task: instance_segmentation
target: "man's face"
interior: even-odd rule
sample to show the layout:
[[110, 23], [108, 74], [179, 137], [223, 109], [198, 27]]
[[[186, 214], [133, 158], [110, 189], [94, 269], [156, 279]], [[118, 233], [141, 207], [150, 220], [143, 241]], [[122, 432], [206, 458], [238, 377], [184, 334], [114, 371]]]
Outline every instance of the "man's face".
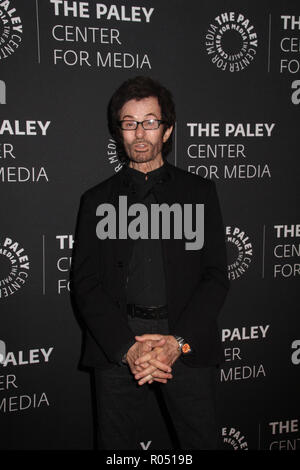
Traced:
[[[129, 159], [137, 163], [141, 163], [162, 159], [162, 154], [161, 154], [163, 143], [167, 141], [172, 131], [172, 126], [164, 131], [164, 127], [162, 123], [159, 128], [154, 130], [145, 130], [140, 123], [136, 130], [121, 130], [121, 134], [123, 138], [123, 143]], [[160, 106], [156, 97], [148, 97], [137, 101], [134, 99], [126, 102], [120, 111], [120, 120], [134, 120], [140, 122], [149, 119], [156, 119], [160, 120], [162, 118]]]

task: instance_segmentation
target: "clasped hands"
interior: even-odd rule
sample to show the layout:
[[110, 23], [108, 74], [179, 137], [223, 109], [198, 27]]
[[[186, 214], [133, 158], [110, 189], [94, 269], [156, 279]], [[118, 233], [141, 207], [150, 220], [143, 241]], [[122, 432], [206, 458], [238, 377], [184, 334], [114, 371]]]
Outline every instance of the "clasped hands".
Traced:
[[178, 348], [178, 341], [171, 335], [149, 334], [145, 334], [140, 336], [135, 336], [136, 341], [127, 352], [126, 356], [127, 362], [131, 371], [140, 386], [147, 382], [151, 383], [155, 381], [163, 383], [167, 383], [167, 380], [173, 378], [171, 373], [173, 364], [181, 354]]

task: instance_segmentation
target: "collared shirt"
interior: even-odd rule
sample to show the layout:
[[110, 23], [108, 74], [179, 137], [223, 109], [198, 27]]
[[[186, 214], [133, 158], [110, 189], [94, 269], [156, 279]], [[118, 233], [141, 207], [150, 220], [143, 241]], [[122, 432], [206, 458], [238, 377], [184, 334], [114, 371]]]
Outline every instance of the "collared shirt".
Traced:
[[[163, 260], [162, 243], [161, 239], [151, 239], [150, 221], [148, 218], [149, 239], [138, 239], [134, 241], [133, 250], [128, 270], [126, 287], [127, 293], [127, 303], [149, 306], [167, 305], [166, 284]], [[136, 201], [145, 205], [148, 210], [148, 214], [150, 214], [151, 204], [158, 203], [153, 190], [156, 184], [163, 184], [166, 170], [164, 163], [162, 166], [146, 174], [128, 166], [126, 168], [126, 173], [130, 178], [136, 192]]]

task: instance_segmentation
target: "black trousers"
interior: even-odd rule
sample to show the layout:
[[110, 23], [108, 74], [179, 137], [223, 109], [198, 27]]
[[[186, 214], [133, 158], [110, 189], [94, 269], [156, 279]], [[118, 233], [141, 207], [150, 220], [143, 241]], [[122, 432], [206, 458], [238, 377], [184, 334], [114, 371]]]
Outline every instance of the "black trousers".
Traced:
[[[180, 449], [193, 449], [204, 450], [218, 449], [218, 428], [216, 420], [215, 399], [215, 386], [217, 371], [216, 367], [193, 368], [187, 366], [178, 358], [172, 367], [172, 378], [165, 384], [155, 383], [160, 389], [180, 444]], [[99, 450], [141, 450], [140, 443], [143, 429], [146, 425], [144, 421], [143, 411], [147, 405], [149, 389], [153, 384], [138, 385], [127, 365], [115, 365], [111, 368], [103, 370], [95, 369], [95, 378], [97, 409], [97, 438]], [[149, 333], [169, 334], [168, 319], [151, 320], [128, 317], [129, 324], [133, 332], [138, 335]]]

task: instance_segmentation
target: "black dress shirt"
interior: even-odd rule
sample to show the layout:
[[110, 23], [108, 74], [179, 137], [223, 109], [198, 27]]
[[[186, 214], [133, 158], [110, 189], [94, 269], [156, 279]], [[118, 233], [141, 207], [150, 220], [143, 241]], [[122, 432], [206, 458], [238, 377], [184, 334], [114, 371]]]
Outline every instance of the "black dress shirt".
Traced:
[[148, 239], [135, 239], [132, 254], [128, 269], [126, 286], [127, 294], [127, 303], [149, 306], [167, 305], [165, 276], [163, 260], [162, 244], [161, 239], [151, 239], [151, 225], [150, 214], [151, 204], [158, 203], [153, 190], [157, 184], [163, 184], [166, 171], [165, 164], [147, 174], [127, 166], [126, 173], [130, 179], [133, 190], [135, 190], [136, 202], [144, 204], [148, 210]]

